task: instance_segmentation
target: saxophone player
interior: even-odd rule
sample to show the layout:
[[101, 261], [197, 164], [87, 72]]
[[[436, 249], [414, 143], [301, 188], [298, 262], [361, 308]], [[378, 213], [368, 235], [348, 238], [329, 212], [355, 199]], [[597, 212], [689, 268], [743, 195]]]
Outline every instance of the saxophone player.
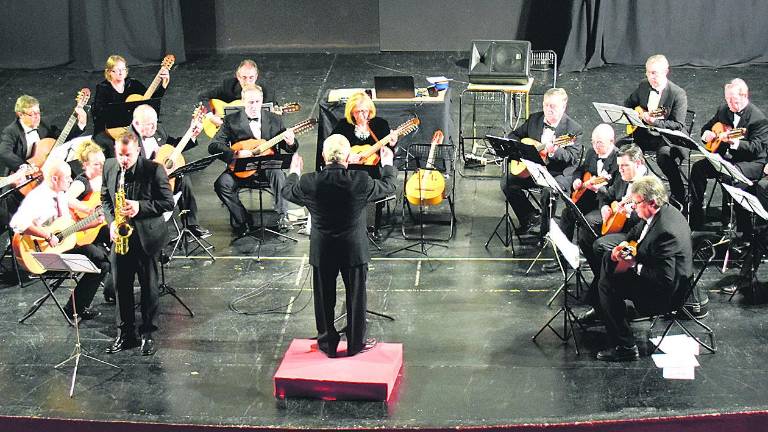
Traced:
[[[152, 355], [157, 351], [152, 334], [157, 328], [155, 324], [159, 310], [158, 293], [158, 260], [161, 249], [167, 243], [168, 233], [162, 214], [174, 208], [174, 201], [166, 173], [160, 165], [141, 156], [137, 137], [132, 131], [125, 131], [115, 142], [115, 158], [105, 162], [101, 198], [106, 218], [110, 225], [110, 236], [113, 242], [114, 278], [117, 296], [117, 309], [119, 326], [117, 337], [105, 351], [109, 354], [141, 346], [141, 355]], [[137, 276], [141, 290], [141, 323], [138, 328], [141, 339], [136, 336], [133, 284]], [[126, 224], [134, 229], [127, 229]]]

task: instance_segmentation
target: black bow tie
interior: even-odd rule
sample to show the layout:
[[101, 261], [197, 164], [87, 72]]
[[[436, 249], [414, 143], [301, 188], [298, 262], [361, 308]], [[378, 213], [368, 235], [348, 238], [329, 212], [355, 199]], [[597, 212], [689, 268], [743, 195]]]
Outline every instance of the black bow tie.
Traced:
[[544, 123], [544, 130], [548, 129], [554, 131], [555, 131], [555, 127], [550, 125], [546, 123]]
[[36, 132], [39, 130], [36, 128], [34, 129], [32, 129], [26, 132], [26, 134], [31, 134], [32, 132]]
[[651, 92], [656, 92], [654, 93], [660, 94], [660, 92], [656, 89], [652, 87], [650, 89]]
[[248, 118], [249, 122], [259, 122], [260, 120], [260, 118], [249, 118], [251, 117]]

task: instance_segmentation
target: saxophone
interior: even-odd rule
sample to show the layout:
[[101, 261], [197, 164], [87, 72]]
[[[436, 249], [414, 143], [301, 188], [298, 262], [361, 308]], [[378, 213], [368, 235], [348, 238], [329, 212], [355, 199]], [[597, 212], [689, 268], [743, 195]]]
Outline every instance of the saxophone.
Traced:
[[121, 255], [127, 254], [129, 247], [129, 239], [133, 231], [133, 227], [129, 223], [128, 218], [122, 214], [122, 210], [125, 204], [126, 196], [124, 184], [125, 182], [125, 170], [121, 168], [117, 191], [115, 194], [115, 217], [114, 221], [116, 225], [116, 237], [114, 241], [114, 249], [116, 254]]

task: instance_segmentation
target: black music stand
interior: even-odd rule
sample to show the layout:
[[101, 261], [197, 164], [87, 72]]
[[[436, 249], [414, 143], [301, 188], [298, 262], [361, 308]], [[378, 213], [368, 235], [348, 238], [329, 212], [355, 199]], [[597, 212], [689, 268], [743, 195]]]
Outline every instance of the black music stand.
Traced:
[[[289, 169], [293, 154], [277, 154], [270, 156], [256, 156], [240, 158], [235, 159], [233, 173], [256, 170], [256, 175], [263, 170]], [[266, 228], [264, 221], [263, 196], [263, 188], [258, 188], [259, 204], [259, 212], [260, 226], [257, 230], [247, 232], [241, 237], [249, 237], [253, 238], [258, 242], [257, 255], [257, 260], [260, 259], [260, 249], [265, 240], [265, 236], [266, 232], [298, 243], [298, 239], [271, 229]]]
[[[490, 145], [490, 150], [496, 157], [503, 158], [502, 165], [502, 178], [506, 179], [508, 172], [510, 158], [519, 161], [521, 156], [514, 143], [521, 143], [517, 140], [512, 138], [506, 138], [489, 135], [485, 135]], [[505, 196], [505, 212], [501, 217], [494, 230], [489, 237], [485, 244], [486, 250], [494, 238], [498, 238], [501, 243], [506, 247], [512, 247], [512, 253], [515, 253], [512, 234], [515, 234], [516, 227], [510, 215], [510, 206], [508, 201]], [[498, 230], [504, 225], [504, 237], [502, 237]]]
[[108, 129], [113, 128], [130, 126], [133, 116], [133, 112], [138, 106], [146, 104], [151, 106], [159, 116], [161, 107], [162, 97], [156, 97], [145, 100], [130, 102], [109, 103], [104, 105], [101, 115], [104, 120], [105, 127]]
[[[563, 271], [563, 285], [557, 290], [563, 292], [563, 301], [561, 306], [558, 310], [538, 331], [531, 339], [535, 342], [539, 335], [548, 327], [562, 342], [567, 344], [568, 340], [573, 339], [577, 355], [580, 355], [578, 344], [575, 336], [574, 323], [583, 329], [583, 327], [573, 312], [568, 302], [568, 298], [574, 296], [569, 293], [568, 286], [570, 280], [575, 273], [576, 276], [577, 289], [583, 278], [580, 272], [579, 247], [570, 242], [553, 219], [550, 219], [550, 227], [546, 236], [553, 248], [554, 254], [562, 268], [563, 265], [559, 257], [562, 252], [568, 265], [573, 271], [570, 276], [566, 276], [567, 272]], [[552, 322], [561, 314], [563, 315], [563, 328], [562, 333], [552, 326]]]
[[[685, 132], [681, 131], [649, 126], [648, 129], [655, 132], [671, 147], [679, 147], [688, 150], [688, 168], [686, 178], [689, 183], [690, 181], [692, 165], [690, 162], [691, 153], [695, 151], [701, 151], [702, 147]], [[685, 205], [687, 208], [686, 216], [690, 219], [690, 197], [686, 203], [680, 203], [681, 205]]]
[[[8, 231], [8, 240], [9, 244], [0, 256], [0, 266], [3, 258], [10, 253], [10, 258], [12, 262], [12, 266], [18, 282], [21, 288], [25, 287], [24, 279], [18, 262], [13, 254], [11, 247], [14, 233], [9, 227], [6, 227]], [[25, 186], [35, 181], [42, 180], [42, 175], [38, 175], [31, 177], [17, 186], [5, 190], [0, 196], [0, 200], [4, 200]], [[1, 267], [5, 270], [5, 266]]]
[[601, 118], [602, 122], [612, 124], [630, 125], [636, 127], [647, 128], [637, 112], [633, 109], [618, 105], [606, 103], [593, 102], [593, 106], [596, 110]]
[[[182, 210], [178, 213], [182, 223], [182, 227], [179, 231], [178, 237], [176, 237], [173, 249], [169, 256], [169, 260], [175, 258], [175, 254], [180, 245], [183, 245], [184, 255], [188, 258], [190, 254], [198, 249], [202, 249], [209, 257], [214, 262], [215, 258], [209, 250], [216, 249], [212, 244], [203, 238], [199, 237], [188, 228], [187, 217], [188, 210]], [[178, 179], [178, 181], [182, 181], [184, 175], [186, 175], [201, 171], [208, 167], [213, 161], [217, 160], [221, 153], [217, 153], [197, 160], [175, 169], [168, 177], [172, 179]], [[196, 243], [195, 248], [190, 251], [188, 244], [192, 242]]]
[[[535, 162], [526, 158], [520, 159], [525, 163], [533, 181], [540, 187], [550, 189], [555, 192], [550, 193], [547, 211], [550, 219], [552, 221], [554, 210], [554, 206], [557, 196], [566, 196], [564, 191], [560, 187], [556, 180], [548, 171], [544, 165], [537, 162], [542, 161], [537, 151], [531, 146], [522, 144], [532, 150], [539, 160]], [[551, 242], [548, 236], [526, 272], [527, 275], [539, 259], [546, 248]]]
[[[750, 213], [752, 226], [756, 226], [756, 221], [758, 217], [764, 220], [768, 220], [768, 212], [761, 204], [758, 198], [750, 193], [730, 185], [723, 184], [723, 188], [731, 195], [731, 202], [735, 201]], [[746, 276], [748, 283], [751, 285], [757, 269], [754, 264], [755, 260], [755, 255], [758, 251], [762, 257], [762, 252], [766, 250], [763, 242], [761, 242], [759, 235], [753, 235], [750, 244], [750, 253], [752, 256], [751, 262], [746, 263], [742, 263], [742, 270], [743, 276]], [[729, 299], [730, 302], [738, 290], [734, 290]], [[746, 272], [743, 271], [745, 264], [747, 267]], [[758, 257], [757, 261], [758, 265], [760, 261]]]
[[[32, 254], [35, 259], [39, 261], [43, 268], [47, 271], [52, 271], [69, 274], [74, 280], [76, 274], [91, 273], [100, 273], [100, 271], [85, 255], [74, 254], [40, 253], [34, 252]], [[71, 355], [67, 358], [53, 367], [57, 369], [74, 360], [74, 365], [69, 393], [71, 399], [74, 394], [74, 388], [81, 357], [92, 360], [117, 369], [122, 369], [111, 363], [99, 359], [88, 354], [88, 351], [82, 349], [80, 338], [77, 310], [77, 306], [75, 302], [75, 288], [71, 290], [72, 305], [74, 314], [74, 325], [76, 333], [75, 345]]]
[[[447, 185], [442, 194], [448, 202], [450, 211], [449, 230], [449, 236], [445, 238], [427, 237], [424, 232], [425, 224], [426, 205], [421, 194], [418, 198], [419, 202], [418, 207], [419, 235], [413, 238], [407, 234], [405, 228], [405, 213], [407, 208], [410, 218], [414, 217], [410, 201], [404, 195], [402, 210], [403, 220], [401, 226], [402, 236], [407, 240], [416, 240], [416, 242], [397, 249], [387, 254], [387, 256], [405, 250], [421, 254], [428, 257], [428, 249], [435, 246], [447, 248], [447, 245], [435, 242], [446, 242], [453, 238], [455, 215], [453, 196], [453, 188], [455, 184], [452, 179], [453, 164], [454, 156], [452, 144], [445, 144], [435, 145], [435, 151], [433, 155], [433, 163], [424, 162], [431, 151], [432, 144], [416, 143], [409, 145], [406, 156], [404, 183], [404, 192], [409, 179], [408, 172], [412, 167], [412, 173], [420, 183], [422, 177], [418, 175], [421, 169], [435, 170], [443, 176], [446, 182], [450, 181], [452, 186], [449, 192]], [[422, 184], [418, 183], [418, 190], [422, 190]]]

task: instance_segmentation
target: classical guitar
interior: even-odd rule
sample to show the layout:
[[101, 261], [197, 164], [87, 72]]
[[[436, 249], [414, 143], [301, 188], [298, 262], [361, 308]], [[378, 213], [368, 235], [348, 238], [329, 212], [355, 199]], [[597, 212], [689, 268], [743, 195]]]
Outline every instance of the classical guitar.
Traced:
[[[654, 110], [648, 111], [637, 105], [634, 109], [642, 119], [644, 113], [648, 112], [651, 118], [655, 120], [664, 119], [669, 113], [669, 109], [666, 107], [660, 107]], [[635, 131], [637, 127], [630, 124], [626, 125], [626, 132], [629, 136]]]
[[[526, 178], [530, 175], [524, 162], [516, 160], [509, 161], [509, 174], [513, 176], [517, 176], [522, 178]], [[545, 163], [548, 162], [548, 156], [546, 150], [546, 145], [534, 139], [526, 137], [520, 141], [524, 144], [534, 146]], [[553, 141], [553, 145], [557, 147], [563, 147], [574, 144], [576, 140], [576, 135], [571, 134], [567, 134], [555, 138]]]
[[622, 230], [628, 218], [628, 213], [624, 210], [625, 206], [629, 201], [622, 200], [621, 202], [612, 202], [610, 206], [611, 210], [611, 214], [607, 220], [603, 222], [601, 230], [602, 235], [617, 233]]
[[131, 94], [126, 98], [126, 102], [133, 102], [147, 100], [151, 98], [154, 94], [158, 87], [162, 81], [160, 75], [163, 70], [168, 70], [172, 67], [175, 62], [175, 56], [171, 54], [165, 56], [161, 63], [161, 67], [151, 83], [143, 95], [135, 94]]
[[[90, 210], [86, 212], [73, 211], [75, 221], [80, 221], [90, 216], [94, 210], [100, 207], [101, 203], [101, 195], [99, 191], [90, 191], [81, 202]], [[100, 230], [106, 223], [106, 221], [94, 227], [77, 231], [76, 236], [76, 244], [79, 246], [90, 244], [94, 242]]]
[[99, 205], [92, 214], [85, 218], [73, 223], [72, 218], [68, 215], [63, 216], [56, 219], [48, 226], [53, 234], [59, 241], [56, 247], [51, 247], [45, 239], [30, 235], [15, 234], [12, 241], [12, 247], [18, 263], [26, 270], [34, 274], [41, 274], [46, 271], [42, 266], [30, 253], [35, 252], [63, 253], [75, 247], [77, 243], [75, 233], [92, 223], [103, 215], [103, 210]]
[[598, 185], [605, 184], [611, 179], [608, 175], [607, 177], [601, 176], [594, 176], [589, 172], [585, 172], [582, 178], [582, 185], [577, 189], [572, 192], [571, 198], [574, 203], [578, 202], [584, 194], [588, 191], [590, 186], [594, 186]]
[[396, 130], [393, 131], [372, 145], [367, 144], [363, 145], [351, 146], [351, 153], [359, 155], [360, 159], [359, 165], [364, 165], [373, 166], [378, 164], [380, 160], [380, 157], [378, 153], [379, 149], [385, 145], [388, 145], [390, 141], [396, 137], [404, 136], [416, 130], [420, 124], [420, 120], [418, 117], [414, 117], [398, 126]]
[[[236, 153], [242, 150], [248, 150], [252, 152], [254, 156], [271, 156], [275, 154], [273, 147], [283, 140], [288, 130], [292, 130], [294, 134], [298, 135], [313, 129], [317, 124], [317, 120], [313, 118], [309, 118], [299, 123], [269, 140], [259, 139], [251, 139], [239, 141], [231, 145], [231, 149]], [[238, 172], [234, 171], [235, 165], [235, 161], [239, 157], [235, 156], [229, 166], [230, 171], [238, 178], [247, 178], [255, 174], [257, 170], [250, 170]]]
[[[158, 149], [155, 156], [154, 161], [160, 164], [164, 167], [167, 174], [169, 175], [179, 167], [186, 163], [182, 153], [186, 146], [191, 141], [194, 129], [201, 125], [207, 109], [199, 102], [194, 111], [192, 117], [192, 121], [189, 128], [176, 146], [165, 144]], [[174, 187], [175, 179], [169, 179], [170, 184], [172, 191]]]
[[441, 172], [434, 168], [435, 151], [438, 145], [442, 144], [444, 140], [444, 133], [439, 129], [434, 132], [432, 139], [428, 158], [425, 168], [417, 170], [407, 181], [405, 187], [405, 195], [409, 202], [414, 205], [422, 205], [427, 206], [439, 204], [444, 199], [445, 184], [445, 180]]
[[[242, 107], [243, 105], [242, 100], [236, 100], [228, 103], [218, 99], [211, 99], [209, 102], [210, 112], [222, 119], [225, 115], [227, 107]], [[293, 102], [282, 105], [274, 105], [268, 110], [279, 115], [286, 113], [293, 113], [301, 110], [301, 104], [294, 102]], [[203, 119], [203, 130], [208, 137], [213, 138], [220, 128], [208, 118]]]
[[723, 141], [727, 141], [733, 139], [743, 139], [746, 135], [746, 128], [733, 128], [720, 122], [716, 122], [710, 130], [717, 136], [706, 143], [705, 148], [712, 153], [716, 153]]
[[632, 260], [630, 260], [631, 257], [635, 257], [637, 254], [637, 242], [633, 240], [631, 241], [623, 241], [617, 246], [620, 247], [619, 256], [620, 258], [615, 267], [614, 273], [624, 273], [628, 271], [632, 266]]
[[[73, 110], [58, 139], [48, 138], [43, 138], [34, 145], [32, 155], [27, 161], [28, 163], [38, 167], [42, 167], [53, 149], [63, 144], [78, 120], [76, 112]], [[76, 97], [76, 108], [84, 108], [90, 97], [90, 90], [87, 88], [82, 88], [78, 93]]]

